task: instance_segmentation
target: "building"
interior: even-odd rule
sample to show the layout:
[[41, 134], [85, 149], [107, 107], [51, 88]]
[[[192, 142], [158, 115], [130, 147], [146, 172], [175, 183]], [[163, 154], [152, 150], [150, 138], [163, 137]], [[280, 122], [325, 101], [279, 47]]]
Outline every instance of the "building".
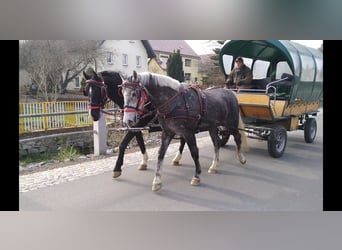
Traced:
[[[89, 65], [97, 72], [109, 70], [119, 71], [127, 75], [131, 75], [135, 69], [138, 73], [148, 71], [148, 60], [156, 56], [148, 40], [102, 40], [98, 42], [104, 56], [103, 60], [96, 61], [95, 65]], [[76, 77], [73, 81], [68, 84], [68, 90], [76, 89], [80, 88], [80, 82], [82, 78], [82, 74], [78, 77]]]
[[169, 57], [169, 55], [179, 50], [182, 57], [183, 63], [184, 77], [185, 81], [194, 82], [199, 80], [198, 75], [198, 70], [200, 58], [194, 50], [187, 44], [185, 40], [148, 40], [151, 46], [155, 53], [156, 57], [153, 59], [149, 60], [148, 66], [148, 70], [151, 72], [158, 73], [166, 75], [166, 63]]

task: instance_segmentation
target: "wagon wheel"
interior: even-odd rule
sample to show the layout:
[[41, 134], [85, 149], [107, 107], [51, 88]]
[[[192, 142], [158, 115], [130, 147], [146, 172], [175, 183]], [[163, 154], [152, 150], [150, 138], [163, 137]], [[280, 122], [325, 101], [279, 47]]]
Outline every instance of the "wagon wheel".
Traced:
[[282, 156], [285, 150], [287, 142], [287, 132], [285, 128], [283, 126], [279, 125], [275, 125], [271, 130], [271, 133], [268, 138], [268, 151], [271, 156], [275, 158], [278, 158]]
[[304, 138], [306, 143], [312, 143], [314, 140], [316, 136], [317, 128], [317, 124], [315, 118], [308, 118], [304, 124]]
[[230, 134], [225, 127], [219, 126], [218, 129], [219, 143], [221, 147], [225, 146], [229, 139], [230, 135]]

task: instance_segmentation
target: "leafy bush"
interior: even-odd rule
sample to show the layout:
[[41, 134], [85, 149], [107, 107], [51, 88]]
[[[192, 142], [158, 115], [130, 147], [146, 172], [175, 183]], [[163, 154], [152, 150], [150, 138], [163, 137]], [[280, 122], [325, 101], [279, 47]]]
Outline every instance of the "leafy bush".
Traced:
[[61, 148], [57, 154], [56, 157], [57, 160], [62, 161], [65, 159], [70, 159], [72, 161], [76, 159], [80, 156], [80, 153], [78, 149], [72, 146], [68, 146], [68, 147]]

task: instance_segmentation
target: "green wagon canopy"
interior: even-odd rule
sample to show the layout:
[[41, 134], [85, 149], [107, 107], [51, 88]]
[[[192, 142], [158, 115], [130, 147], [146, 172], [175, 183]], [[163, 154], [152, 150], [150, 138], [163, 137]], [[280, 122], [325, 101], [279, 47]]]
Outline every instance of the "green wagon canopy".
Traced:
[[311, 101], [319, 99], [322, 95], [323, 89], [323, 53], [318, 49], [310, 48], [300, 44], [286, 40], [231, 40], [224, 45], [221, 49], [219, 59], [219, 63], [226, 76], [234, 65], [233, 63], [229, 64], [230, 69], [227, 69], [227, 66], [224, 62], [224, 56], [229, 55], [233, 57], [232, 62], [234, 62], [236, 57], [241, 56], [245, 58], [249, 58], [253, 60], [252, 67], [256, 60], [261, 60], [270, 62], [270, 68], [268, 72], [268, 76], [273, 76], [276, 65], [280, 62], [287, 62], [289, 68], [294, 78], [292, 92], [291, 103], [296, 97], [300, 96], [306, 101]]

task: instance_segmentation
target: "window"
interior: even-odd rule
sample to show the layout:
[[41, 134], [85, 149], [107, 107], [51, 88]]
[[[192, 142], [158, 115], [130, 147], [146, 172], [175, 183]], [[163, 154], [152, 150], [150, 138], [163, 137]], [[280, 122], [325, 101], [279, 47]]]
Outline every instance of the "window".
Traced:
[[315, 58], [317, 67], [316, 81], [323, 81], [323, 60], [321, 59]]
[[293, 74], [290, 67], [286, 61], [281, 61], [277, 63], [276, 70], [276, 79], [281, 79], [282, 74], [285, 73], [292, 75], [293, 75]]
[[75, 77], [75, 87], [78, 88], [80, 87], [80, 84], [79, 77]]
[[191, 59], [185, 59], [185, 66], [187, 67], [191, 67]]
[[253, 79], [259, 79], [266, 78], [267, 76], [267, 72], [269, 68], [270, 64], [270, 62], [261, 60], [257, 60], [254, 62], [253, 69]]
[[253, 59], [252, 58], [248, 58], [244, 57], [243, 56], [244, 64], [250, 68], [252, 68]]
[[141, 56], [136, 56], [136, 65], [137, 67], [141, 67]]
[[108, 52], [107, 55], [107, 64], [113, 64], [113, 52]]
[[122, 65], [128, 65], [128, 55], [126, 54], [122, 54]]
[[222, 57], [223, 60], [224, 70], [227, 76], [231, 72], [233, 65], [234, 67], [233, 58], [231, 55], [223, 55], [223, 59]]
[[302, 70], [301, 81], [308, 81], [312, 82], [314, 80], [315, 74], [315, 64], [314, 59], [310, 56], [305, 55], [301, 55], [302, 65]]
[[190, 81], [191, 75], [190, 73], [185, 73], [184, 79], [185, 78], [184, 80]]
[[168, 56], [160, 55], [160, 57], [159, 58], [162, 63], [161, 64], [162, 67], [165, 68], [167, 67]]

